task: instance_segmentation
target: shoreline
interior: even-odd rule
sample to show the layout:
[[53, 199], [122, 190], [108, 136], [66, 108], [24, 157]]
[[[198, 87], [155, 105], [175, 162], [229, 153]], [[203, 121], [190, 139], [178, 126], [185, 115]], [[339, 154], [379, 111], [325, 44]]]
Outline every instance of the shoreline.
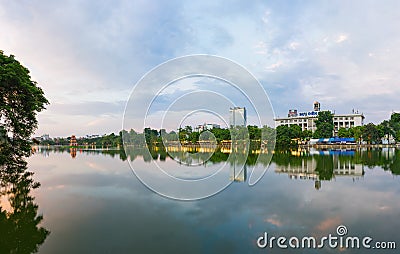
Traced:
[[352, 149], [371, 148], [400, 148], [400, 144], [311, 144], [299, 144], [298, 146], [301, 148], [306, 148], [325, 149], [331, 148], [342, 149]]

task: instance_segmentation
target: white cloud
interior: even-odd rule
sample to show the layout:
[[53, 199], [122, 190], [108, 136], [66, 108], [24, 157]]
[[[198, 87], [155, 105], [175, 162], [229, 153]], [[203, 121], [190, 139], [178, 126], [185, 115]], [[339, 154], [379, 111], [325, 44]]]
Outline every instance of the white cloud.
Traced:
[[[31, 70], [32, 77], [41, 85], [53, 106], [47, 111], [40, 114], [40, 128], [37, 132], [64, 133], [64, 129], [82, 128], [82, 132], [94, 131], [76, 114], [64, 114], [58, 118], [57, 113], [60, 104], [70, 105], [71, 110], [77, 105], [82, 105], [82, 112], [92, 112], [89, 102], [106, 102], [98, 107], [103, 113], [113, 108], [112, 104], [126, 100], [132, 87], [147, 71], [166, 60], [187, 54], [200, 53], [217, 54], [234, 60], [243, 65], [259, 78], [268, 92], [278, 114], [286, 113], [288, 107], [307, 105], [315, 99], [342, 111], [355, 107], [365, 112], [368, 121], [380, 121], [388, 117], [376, 112], [388, 111], [398, 108], [400, 69], [398, 64], [400, 36], [398, 29], [400, 22], [397, 11], [400, 5], [397, 1], [389, 1], [383, 5], [375, 2], [296, 3], [283, 1], [275, 2], [254, 2], [238, 1], [230, 5], [216, 1], [178, 3], [173, 1], [123, 1], [110, 3], [89, 1], [81, 2], [59, 2], [45, 1], [34, 3], [10, 1], [0, 3], [1, 49], [8, 54], [13, 54]], [[105, 118], [104, 126], [121, 128], [113, 122], [118, 113], [114, 111], [113, 117]], [[93, 112], [87, 116], [93, 122], [98, 116]], [[353, 12], [362, 5], [363, 12]]]
[[341, 43], [347, 40], [348, 38], [348, 36], [344, 34], [342, 34], [338, 36], [336, 40], [336, 43]]

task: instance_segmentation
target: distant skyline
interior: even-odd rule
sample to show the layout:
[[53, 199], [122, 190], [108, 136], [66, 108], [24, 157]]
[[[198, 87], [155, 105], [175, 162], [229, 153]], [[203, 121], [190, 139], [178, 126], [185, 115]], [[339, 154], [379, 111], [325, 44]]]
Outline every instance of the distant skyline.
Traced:
[[[397, 61], [400, 57], [400, 32], [399, 1], [234, 1], [229, 4], [219, 1], [186, 2], [182, 1], [92, 1], [54, 1], [45, 0], [41, 1], [0, 1], [0, 49], [6, 54], [12, 54], [31, 71], [32, 79], [39, 83], [50, 103], [47, 110], [39, 114], [39, 126], [35, 136], [47, 133], [52, 137], [76, 135], [116, 133], [122, 129], [122, 117], [126, 101], [133, 87], [146, 72], [167, 60], [189, 54], [214, 54], [231, 59], [247, 68], [260, 82], [268, 94], [277, 116], [284, 116], [293, 108], [303, 111], [312, 110], [312, 103], [316, 100], [321, 103], [321, 110], [327, 109], [342, 113], [350, 113], [355, 108], [366, 115], [365, 123], [378, 123], [390, 117], [392, 111], [400, 111], [398, 100], [400, 96], [400, 66]], [[252, 115], [249, 111], [248, 124], [252, 124]]]

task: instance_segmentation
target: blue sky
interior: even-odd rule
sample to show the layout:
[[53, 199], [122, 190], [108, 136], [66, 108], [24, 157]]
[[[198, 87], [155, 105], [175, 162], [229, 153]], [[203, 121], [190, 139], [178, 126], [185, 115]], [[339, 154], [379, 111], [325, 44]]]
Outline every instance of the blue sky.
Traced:
[[15, 55], [17, 59], [31, 70], [32, 78], [39, 83], [51, 103], [46, 111], [39, 114], [39, 128], [37, 134], [49, 133], [52, 137], [117, 132], [121, 129], [125, 104], [133, 87], [147, 71], [168, 60], [189, 54], [213, 54], [231, 59], [244, 66], [259, 80], [269, 96], [276, 115], [284, 116], [289, 108], [296, 108], [302, 111], [311, 110], [313, 101], [320, 101], [323, 109], [330, 109], [342, 113], [349, 113], [356, 108], [365, 114], [367, 122], [379, 122], [389, 117], [392, 111], [399, 111], [400, 81], [400, 17], [398, 13], [400, 1], [232, 1], [228, 3], [220, 1], [52, 1], [37, 1], [0, 1], [0, 49], [6, 53]]

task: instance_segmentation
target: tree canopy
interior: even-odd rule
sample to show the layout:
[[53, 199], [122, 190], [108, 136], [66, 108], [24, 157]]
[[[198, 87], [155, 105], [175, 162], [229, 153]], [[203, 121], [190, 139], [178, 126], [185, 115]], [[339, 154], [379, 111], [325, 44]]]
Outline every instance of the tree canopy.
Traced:
[[29, 140], [34, 131], [37, 127], [38, 123], [36, 117], [37, 113], [43, 110], [48, 103], [41, 88], [37, 86], [36, 82], [32, 81], [28, 69], [23, 66], [15, 59], [13, 55], [7, 56], [0, 50], [0, 129], [2, 133], [2, 146], [9, 144], [13, 151], [17, 155], [28, 155], [30, 150]]
[[44, 96], [43, 92], [31, 78], [28, 70], [19, 63], [12, 55], [6, 56], [0, 51], [0, 173], [0, 236], [1, 234], [0, 244], [2, 253], [33, 253], [38, 251], [39, 246], [43, 243], [50, 232], [46, 229], [40, 226], [43, 216], [38, 214], [38, 205], [34, 202], [35, 198], [30, 191], [37, 188], [41, 185], [32, 178], [33, 173], [27, 170], [27, 164], [24, 157], [30, 155], [30, 138], [37, 126], [36, 113], [44, 109], [48, 102]]
[[314, 137], [317, 138], [328, 138], [332, 137], [334, 128], [333, 120], [333, 116], [331, 112], [329, 111], [320, 111], [318, 115], [318, 119], [315, 121], [317, 130], [314, 133]]

